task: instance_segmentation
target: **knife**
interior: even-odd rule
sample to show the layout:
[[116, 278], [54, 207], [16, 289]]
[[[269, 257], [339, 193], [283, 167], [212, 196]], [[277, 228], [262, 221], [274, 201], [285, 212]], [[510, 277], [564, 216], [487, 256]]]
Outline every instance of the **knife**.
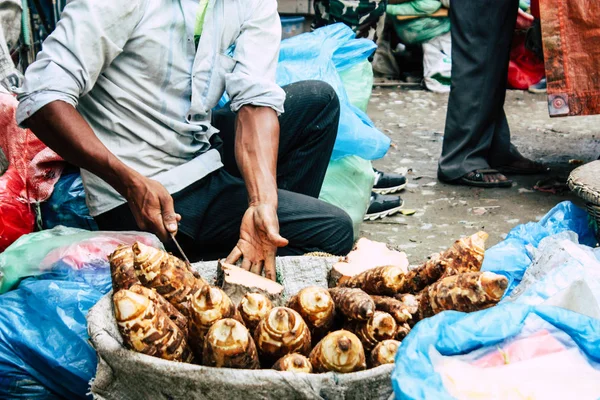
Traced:
[[192, 265], [181, 247], [176, 239], [174, 234], [171, 232], [169, 232], [171, 238], [177, 248], [184, 260], [188, 265]]

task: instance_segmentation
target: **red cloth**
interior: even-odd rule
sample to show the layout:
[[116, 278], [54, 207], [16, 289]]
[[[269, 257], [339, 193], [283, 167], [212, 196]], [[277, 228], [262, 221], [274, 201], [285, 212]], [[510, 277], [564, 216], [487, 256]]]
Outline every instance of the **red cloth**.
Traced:
[[600, 2], [587, 0], [570, 0], [566, 1], [548, 0], [541, 0], [538, 5], [540, 11], [547, 83], [547, 90], [549, 98], [549, 108], [551, 116], [584, 115], [600, 114]]

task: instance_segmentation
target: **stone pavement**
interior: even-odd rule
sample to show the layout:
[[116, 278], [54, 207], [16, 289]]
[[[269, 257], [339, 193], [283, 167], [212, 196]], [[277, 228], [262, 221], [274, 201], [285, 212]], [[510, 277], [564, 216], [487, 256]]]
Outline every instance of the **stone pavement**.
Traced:
[[481, 189], [447, 185], [436, 180], [437, 159], [441, 151], [447, 100], [447, 95], [418, 90], [394, 88], [374, 88], [368, 112], [378, 128], [392, 138], [393, 146], [384, 158], [373, 163], [376, 167], [383, 170], [408, 173], [408, 187], [401, 195], [405, 201], [405, 208], [417, 210], [413, 216], [399, 215], [361, 225], [361, 235], [396, 246], [407, 253], [412, 264], [418, 264], [429, 255], [446, 248], [457, 238], [483, 229], [490, 234], [489, 246], [501, 241], [514, 226], [539, 219], [556, 204], [566, 199], [582, 204], [569, 193], [544, 193], [532, 189], [540, 179], [551, 178], [566, 179], [570, 170], [576, 167], [572, 160], [591, 161], [600, 157], [600, 116], [551, 119], [547, 116], [546, 95], [535, 95], [520, 91], [508, 91], [505, 108], [512, 131], [513, 141], [525, 156], [547, 163], [553, 170], [546, 176], [514, 176], [515, 184], [511, 189]]

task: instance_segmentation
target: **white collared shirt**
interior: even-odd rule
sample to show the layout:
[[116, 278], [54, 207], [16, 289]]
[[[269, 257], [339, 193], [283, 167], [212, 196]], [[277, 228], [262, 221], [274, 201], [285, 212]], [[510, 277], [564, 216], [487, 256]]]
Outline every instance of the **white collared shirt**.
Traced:
[[[78, 110], [105, 146], [126, 164], [146, 176], [161, 182], [173, 194], [222, 166], [218, 152], [210, 148], [209, 139], [217, 130], [210, 125], [211, 114], [225, 90], [231, 98], [231, 108], [235, 113], [245, 104], [270, 107], [279, 113], [283, 112], [284, 92], [275, 82], [281, 32], [276, 0], [211, 0], [197, 52], [194, 43], [194, 28], [198, 0], [72, 0], [65, 8], [55, 31], [47, 38], [35, 62], [26, 71], [24, 85], [18, 96], [17, 122], [21, 124], [42, 107], [56, 100], [67, 102]], [[88, 207], [93, 216], [109, 211], [125, 201], [115, 190], [97, 176], [82, 170], [82, 177], [86, 190]]]

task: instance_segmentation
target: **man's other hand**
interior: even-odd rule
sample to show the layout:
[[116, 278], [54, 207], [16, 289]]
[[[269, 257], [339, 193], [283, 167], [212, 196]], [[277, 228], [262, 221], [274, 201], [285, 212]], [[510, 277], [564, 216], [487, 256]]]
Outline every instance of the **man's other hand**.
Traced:
[[140, 175], [136, 175], [134, 179], [129, 179], [125, 192], [125, 196], [138, 226], [142, 230], [152, 232], [155, 234], [164, 242], [168, 241], [170, 237], [169, 233], [176, 233], [178, 229], [178, 223], [181, 219], [180, 215], [175, 213], [173, 200], [171, 196], [164, 186], [158, 182]]
[[279, 235], [279, 225], [277, 215], [277, 207], [271, 204], [259, 204], [255, 205], [250, 205], [243, 217], [240, 229], [240, 238], [235, 247], [226, 259], [226, 262], [233, 264], [242, 258], [242, 268], [257, 274], [261, 275], [264, 269], [265, 275], [268, 279], [275, 280], [276, 276], [275, 267], [275, 259], [277, 248], [287, 246], [288, 240]]

